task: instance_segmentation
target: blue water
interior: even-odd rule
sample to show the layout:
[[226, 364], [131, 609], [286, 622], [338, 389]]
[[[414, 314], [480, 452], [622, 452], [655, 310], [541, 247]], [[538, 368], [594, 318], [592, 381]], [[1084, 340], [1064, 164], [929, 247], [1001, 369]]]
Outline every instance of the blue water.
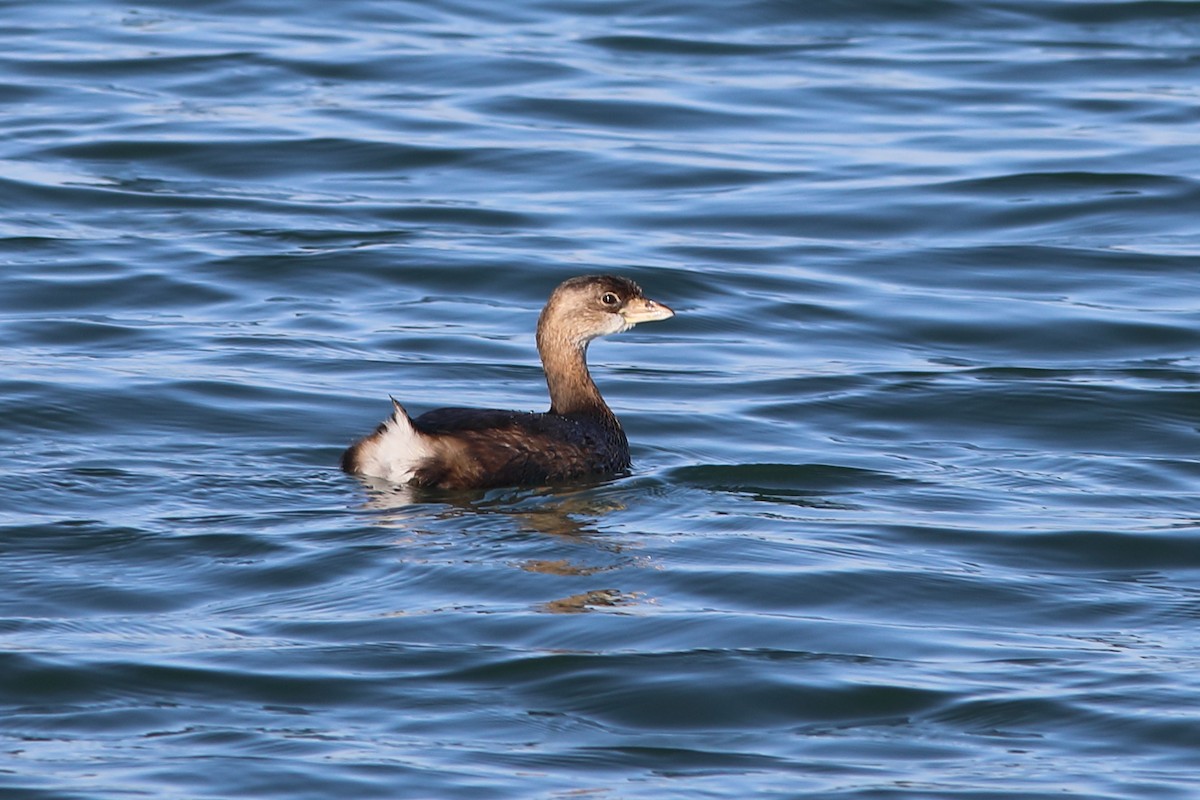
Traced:
[[[1046, 0], [678, 3], [665, 2], [146, 2], [0, 3], [0, 795], [6, 798], [914, 798], [1196, 798], [1200, 789], [1200, 2]], [[338, 472], [340, 450], [387, 415], [391, 393], [416, 413], [446, 404], [541, 409], [547, 404], [531, 330], [549, 290], [565, 277], [598, 271], [629, 275], [678, 316], [592, 345], [593, 373], [633, 442], [633, 474], [598, 485], [413, 499]]]

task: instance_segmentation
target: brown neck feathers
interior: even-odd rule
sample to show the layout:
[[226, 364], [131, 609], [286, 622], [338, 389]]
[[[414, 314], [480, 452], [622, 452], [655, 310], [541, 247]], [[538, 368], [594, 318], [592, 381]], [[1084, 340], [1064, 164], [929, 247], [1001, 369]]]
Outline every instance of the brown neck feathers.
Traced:
[[574, 340], [553, 329], [544, 314], [538, 325], [537, 342], [543, 364], [551, 402], [550, 412], [561, 415], [579, 415], [596, 417], [616, 424], [616, 418], [606, 404], [590, 375], [586, 361], [587, 340]]

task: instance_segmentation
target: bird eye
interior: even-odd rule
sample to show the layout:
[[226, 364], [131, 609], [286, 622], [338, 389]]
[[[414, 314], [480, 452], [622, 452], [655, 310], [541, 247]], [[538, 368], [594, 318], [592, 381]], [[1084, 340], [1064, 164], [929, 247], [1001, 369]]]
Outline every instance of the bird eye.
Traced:
[[607, 292], [602, 295], [601, 300], [604, 305], [609, 306], [614, 306], [619, 302], [619, 298], [612, 292]]

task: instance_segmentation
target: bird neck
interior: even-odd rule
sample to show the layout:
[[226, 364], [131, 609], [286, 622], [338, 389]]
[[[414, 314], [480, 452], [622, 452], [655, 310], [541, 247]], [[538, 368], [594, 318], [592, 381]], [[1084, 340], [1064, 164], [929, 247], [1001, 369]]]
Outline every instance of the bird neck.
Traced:
[[539, 330], [538, 347], [544, 369], [551, 402], [550, 413], [566, 416], [585, 416], [599, 419], [620, 428], [615, 416], [604, 401], [589, 372], [586, 361], [587, 341], [573, 342]]

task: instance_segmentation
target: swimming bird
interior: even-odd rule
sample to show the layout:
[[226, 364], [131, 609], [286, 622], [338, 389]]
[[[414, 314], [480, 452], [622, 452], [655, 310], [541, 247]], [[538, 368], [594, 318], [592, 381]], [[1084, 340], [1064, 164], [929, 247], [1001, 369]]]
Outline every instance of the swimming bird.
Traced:
[[554, 289], [537, 322], [536, 341], [550, 395], [550, 408], [545, 413], [451, 407], [435, 409], [414, 418], [393, 398], [393, 414], [372, 433], [351, 445], [341, 458], [345, 472], [413, 486], [443, 489], [473, 489], [554, 484], [615, 476], [631, 466], [628, 440], [618, 420], [603, 399], [587, 368], [586, 355], [588, 344], [597, 337], [619, 333], [639, 323], [668, 319], [675, 314], [669, 307], [645, 297], [639, 286], [627, 278], [609, 275], [588, 275], [568, 279]]

